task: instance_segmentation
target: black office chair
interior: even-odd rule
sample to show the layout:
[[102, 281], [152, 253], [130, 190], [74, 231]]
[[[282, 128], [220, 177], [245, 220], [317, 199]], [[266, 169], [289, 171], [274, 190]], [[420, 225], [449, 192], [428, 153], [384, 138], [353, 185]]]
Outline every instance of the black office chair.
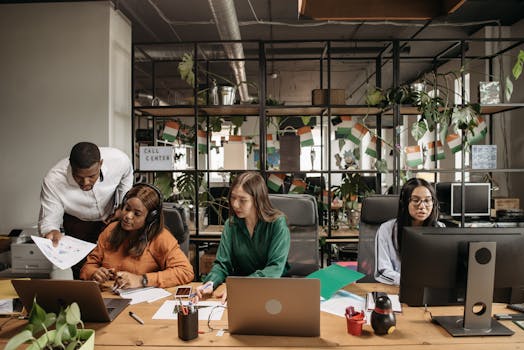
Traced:
[[397, 195], [373, 195], [365, 197], [362, 203], [359, 230], [358, 257], [357, 267], [358, 271], [367, 275], [357, 282], [376, 282], [374, 278], [375, 264], [375, 238], [377, 230], [381, 224], [389, 220], [397, 217], [399, 196]]
[[188, 256], [189, 250], [189, 230], [185, 216], [183, 208], [173, 203], [164, 203], [163, 207], [164, 221], [165, 225], [177, 240], [179, 244], [182, 251]]
[[313, 196], [305, 194], [270, 194], [269, 198], [273, 206], [283, 212], [287, 217], [287, 221], [291, 235], [291, 241], [288, 262], [291, 267], [286, 276], [298, 276], [303, 277], [319, 269], [318, 225], [317, 203]]

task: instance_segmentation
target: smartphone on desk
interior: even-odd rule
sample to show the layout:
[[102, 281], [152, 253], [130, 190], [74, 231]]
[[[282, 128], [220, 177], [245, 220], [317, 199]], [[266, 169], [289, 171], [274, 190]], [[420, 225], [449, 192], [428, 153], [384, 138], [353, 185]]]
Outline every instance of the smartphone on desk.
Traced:
[[180, 286], [176, 288], [175, 297], [176, 298], [188, 298], [191, 296], [192, 292], [192, 286]]

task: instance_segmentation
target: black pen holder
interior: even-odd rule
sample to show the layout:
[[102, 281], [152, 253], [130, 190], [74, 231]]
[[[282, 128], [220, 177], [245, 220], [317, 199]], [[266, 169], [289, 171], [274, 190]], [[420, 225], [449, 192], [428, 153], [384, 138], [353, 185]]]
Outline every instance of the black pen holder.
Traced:
[[183, 312], [179, 311], [177, 315], [178, 321], [178, 337], [185, 341], [191, 340], [198, 337], [198, 311], [196, 308], [194, 311], [189, 313], [186, 316]]

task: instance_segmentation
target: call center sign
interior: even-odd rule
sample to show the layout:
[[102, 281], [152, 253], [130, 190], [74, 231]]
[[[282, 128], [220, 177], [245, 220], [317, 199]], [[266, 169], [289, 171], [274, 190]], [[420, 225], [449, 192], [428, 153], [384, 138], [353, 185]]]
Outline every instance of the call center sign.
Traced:
[[171, 146], [141, 146], [139, 149], [139, 158], [140, 170], [174, 170], [174, 148]]

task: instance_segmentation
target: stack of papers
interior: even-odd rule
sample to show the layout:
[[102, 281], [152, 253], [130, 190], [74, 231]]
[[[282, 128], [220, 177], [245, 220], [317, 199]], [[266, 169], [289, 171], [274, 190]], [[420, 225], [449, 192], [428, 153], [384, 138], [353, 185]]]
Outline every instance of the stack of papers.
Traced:
[[[391, 301], [392, 306], [392, 310], [395, 312], [402, 312], [402, 309], [398, 294], [389, 294], [383, 293], [387, 295]], [[369, 310], [373, 310], [375, 307], [375, 300], [381, 293], [373, 292], [369, 292], [366, 297], [366, 309]]]
[[116, 290], [116, 293], [120, 295], [122, 298], [131, 299], [130, 304], [135, 304], [143, 302], [153, 302], [171, 295], [173, 294], [161, 288], [150, 287], [146, 287], [142, 288], [120, 289]]

